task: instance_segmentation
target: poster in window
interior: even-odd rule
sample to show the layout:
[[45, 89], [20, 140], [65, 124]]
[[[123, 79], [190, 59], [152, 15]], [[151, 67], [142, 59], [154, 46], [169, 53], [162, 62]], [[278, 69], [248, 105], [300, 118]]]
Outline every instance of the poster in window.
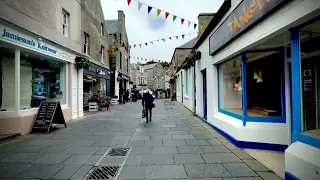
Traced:
[[303, 73], [303, 81], [304, 91], [312, 91], [312, 73], [311, 69], [307, 69], [309, 70], [304, 70]]

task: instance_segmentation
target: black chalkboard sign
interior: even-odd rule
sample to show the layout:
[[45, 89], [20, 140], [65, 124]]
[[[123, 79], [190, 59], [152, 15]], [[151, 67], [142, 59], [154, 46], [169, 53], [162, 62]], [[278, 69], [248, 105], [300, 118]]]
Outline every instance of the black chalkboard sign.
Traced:
[[32, 132], [33, 132], [37, 129], [46, 129], [48, 134], [50, 132], [50, 128], [51, 128], [53, 124], [64, 124], [66, 128], [66, 124], [65, 121], [61, 107], [60, 102], [56, 101], [42, 101], [38, 110], [38, 112], [34, 120], [32, 127]]

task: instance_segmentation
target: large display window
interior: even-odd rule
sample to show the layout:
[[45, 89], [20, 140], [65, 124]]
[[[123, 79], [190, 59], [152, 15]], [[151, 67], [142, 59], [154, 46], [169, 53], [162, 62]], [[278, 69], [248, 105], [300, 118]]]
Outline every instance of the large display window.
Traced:
[[2, 46], [0, 46], [0, 111], [15, 111], [15, 52], [14, 48], [9, 48]]
[[241, 55], [223, 63], [218, 66], [218, 73], [219, 95], [219, 109], [234, 113], [241, 115], [243, 114], [242, 101], [242, 93], [243, 89], [242, 86], [242, 82]]
[[276, 51], [272, 51], [268, 52], [246, 53], [246, 82], [247, 114], [249, 116], [261, 116], [280, 117], [283, 115], [282, 110], [282, 83], [283, 79], [282, 75], [284, 62], [283, 59], [283, 53]]
[[284, 70], [284, 52], [282, 48], [277, 48], [273, 49], [263, 49], [251, 51], [247, 51], [232, 59], [218, 65], [218, 111], [243, 121], [243, 125], [245, 126], [246, 122], [262, 122], [285, 123], [285, 111]]
[[66, 104], [66, 63], [47, 58], [41, 57], [37, 55], [29, 53], [30, 52], [21, 51], [20, 62], [20, 110], [22, 110], [39, 107], [41, 101], [59, 101], [61, 105]]

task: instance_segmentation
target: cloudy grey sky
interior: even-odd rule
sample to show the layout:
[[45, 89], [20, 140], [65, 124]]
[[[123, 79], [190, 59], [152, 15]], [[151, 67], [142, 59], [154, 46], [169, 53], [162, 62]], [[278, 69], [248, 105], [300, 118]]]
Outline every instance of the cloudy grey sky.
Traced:
[[[188, 28], [188, 22], [197, 23], [197, 18], [199, 13], [204, 12], [209, 13], [217, 11], [222, 4], [223, 0], [132, 0], [129, 7], [126, 0], [101, 0], [102, 8], [104, 13], [105, 19], [117, 19], [117, 10], [123, 10], [126, 16], [126, 27], [130, 46], [137, 43], [137, 47], [131, 49], [131, 57], [135, 56], [136, 57], [145, 58], [149, 60], [154, 59], [170, 62], [175, 48], [183, 44], [197, 36], [196, 32], [190, 35], [186, 35], [183, 40], [180, 36], [178, 41], [174, 36], [195, 32], [198, 30], [194, 29], [192, 24]], [[166, 21], [164, 11], [157, 18], [157, 10], [153, 8], [149, 15], [148, 12], [148, 7], [143, 4], [140, 10], [138, 10], [138, 1], [144, 3], [171, 13]], [[172, 14], [173, 14], [186, 19], [182, 26], [180, 18], [178, 18], [172, 23]], [[166, 36], [166, 42], [160, 41], [151, 46], [150, 41], [165, 38]], [[135, 59], [131, 58], [131, 62], [142, 62]], [[169, 36], [173, 36], [172, 40], [168, 39]], [[138, 44], [143, 44], [141, 49]], [[148, 46], [144, 45], [147, 41]]]

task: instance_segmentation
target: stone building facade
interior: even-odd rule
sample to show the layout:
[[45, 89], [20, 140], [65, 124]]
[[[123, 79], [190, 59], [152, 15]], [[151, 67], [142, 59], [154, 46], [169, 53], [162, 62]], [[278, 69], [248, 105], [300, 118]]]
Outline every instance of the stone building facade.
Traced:
[[[214, 16], [216, 14], [214, 13], [200, 13], [198, 16], [198, 32], [200, 32], [197, 37], [180, 46], [176, 48], [173, 54], [170, 65], [170, 75], [171, 77], [169, 83], [170, 81], [170, 94], [172, 94], [177, 91], [176, 76], [175, 77], [178, 68], [179, 68], [186, 59], [192, 50], [194, 45], [195, 45], [199, 38], [207, 27], [210, 22]], [[183, 84], [180, 85], [183, 86]]]
[[158, 90], [164, 90], [165, 88], [165, 71], [163, 67], [160, 63], [156, 63], [152, 64], [146, 65], [144, 67], [147, 72], [148, 76], [148, 89], [152, 90], [154, 92]]
[[131, 73], [133, 84], [138, 90], [146, 89], [148, 84], [148, 76], [147, 72], [143, 66], [139, 64], [131, 63]]
[[81, 44], [83, 44], [82, 49], [82, 54], [89, 57], [91, 62], [91, 66], [89, 70], [83, 70], [83, 81], [80, 82], [79, 86], [80, 90], [82, 87], [83, 97], [83, 103], [78, 103], [83, 105], [83, 109], [87, 110], [89, 106], [88, 99], [93, 95], [97, 95], [102, 98], [105, 98], [108, 94], [110, 97], [110, 83], [109, 68], [110, 70], [109, 61], [109, 57], [107, 51], [109, 48], [108, 42], [108, 38], [104, 16], [100, 1], [98, 0], [81, 0], [81, 16], [82, 20], [81, 29]]
[[109, 39], [108, 40], [110, 46], [109, 50], [112, 55], [110, 56], [111, 78], [111, 94], [116, 95], [123, 93], [123, 90], [129, 89], [130, 71], [130, 61], [129, 57], [130, 55], [130, 51], [126, 28], [125, 25], [125, 15], [122, 11], [118, 11], [118, 20], [105, 20], [107, 26], [108, 34]]
[[82, 94], [77, 88], [82, 77], [78, 72], [75, 63], [75, 57], [82, 54], [81, 31], [81, 2], [78, 0], [48, 0], [44, 1], [40, 0], [31, 0], [27, 2], [22, 0], [0, 0], [0, 29], [2, 36], [0, 36], [0, 134], [24, 134], [29, 133], [41, 101], [59, 101], [61, 105], [65, 120], [68, 121], [83, 116], [83, 112], [78, 106], [78, 102], [83, 100], [77, 97]]

